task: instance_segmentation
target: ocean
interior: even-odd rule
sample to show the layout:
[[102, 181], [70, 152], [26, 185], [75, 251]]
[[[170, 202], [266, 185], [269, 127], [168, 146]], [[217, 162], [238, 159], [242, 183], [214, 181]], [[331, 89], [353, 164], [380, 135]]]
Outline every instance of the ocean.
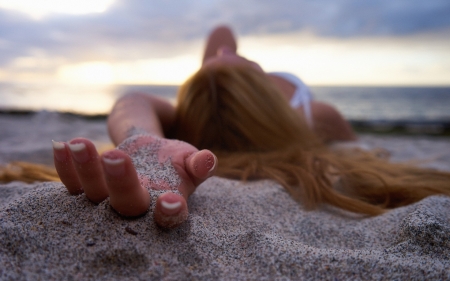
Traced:
[[[318, 87], [312, 86], [311, 90], [315, 99], [332, 104], [356, 127], [363, 130], [367, 128], [373, 131], [385, 131], [400, 130], [411, 132], [439, 134], [450, 132], [450, 87], [340, 87], [334, 86]], [[131, 85], [109, 86], [85, 85], [81, 86], [57, 85], [48, 85], [0, 83], [0, 112], [51, 111], [66, 112], [84, 115], [107, 115], [115, 100], [124, 93], [132, 91], [140, 91], [154, 94], [174, 100], [177, 92], [177, 86], [135, 86]]]

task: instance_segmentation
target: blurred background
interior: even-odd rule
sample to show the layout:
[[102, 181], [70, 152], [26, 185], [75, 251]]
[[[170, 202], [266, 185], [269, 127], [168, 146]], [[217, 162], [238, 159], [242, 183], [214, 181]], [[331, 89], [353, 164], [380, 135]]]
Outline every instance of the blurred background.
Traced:
[[199, 68], [206, 36], [215, 25], [224, 24], [231, 26], [238, 38], [239, 53], [258, 62], [267, 71], [289, 71], [301, 77], [311, 88], [316, 98], [333, 103], [355, 126], [369, 123], [381, 130], [389, 130], [396, 126], [407, 124], [408, 130], [441, 133], [448, 129], [450, 122], [450, 2], [446, 0], [309, 0], [245, 0], [64, 0], [0, 0], [0, 108], [3, 112], [37, 110], [68, 112], [91, 115], [106, 115], [116, 98], [127, 91], [135, 89], [147, 91], [174, 99], [178, 85]]

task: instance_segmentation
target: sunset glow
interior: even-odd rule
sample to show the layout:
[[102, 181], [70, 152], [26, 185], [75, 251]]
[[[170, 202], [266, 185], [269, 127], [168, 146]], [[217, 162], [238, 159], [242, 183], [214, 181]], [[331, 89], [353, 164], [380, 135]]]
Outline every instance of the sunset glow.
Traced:
[[431, 39], [424, 36], [415, 36], [400, 38], [348, 39], [347, 40], [325, 39], [314, 37], [307, 34], [293, 34], [289, 35], [266, 37], [251, 37], [243, 39], [241, 45], [241, 53], [253, 60], [259, 62], [266, 71], [288, 71], [298, 75], [309, 84], [316, 85], [450, 85], [450, 39], [444, 39], [433, 42], [433, 51], [430, 51], [429, 43]]
[[[399, 39], [391, 38], [347, 40], [326, 40], [303, 34], [290, 34], [292, 35], [257, 37], [245, 37], [240, 40], [240, 54], [259, 63], [265, 71], [287, 71], [297, 75], [310, 85], [448, 85], [450, 74], [450, 40], [446, 40], [436, 43], [434, 52], [430, 52], [419, 38], [407, 38]], [[201, 51], [196, 54], [180, 54], [170, 58], [149, 59], [122, 61], [95, 61], [64, 65], [58, 69], [57, 78], [61, 82], [86, 84], [140, 84], [173, 85], [182, 83], [200, 67]], [[201, 50], [202, 44], [198, 42], [198, 49]]]
[[[285, 5], [269, 1], [256, 5], [243, 1], [225, 13], [221, 0], [201, 1], [178, 0], [176, 5], [169, 1], [62, 0], [0, 0], [0, 83], [58, 83], [100, 85], [135, 84], [173, 85], [182, 83], [199, 68], [205, 41], [211, 29], [219, 24], [229, 24], [238, 39], [238, 53], [257, 62], [267, 71], [287, 71], [297, 75], [310, 85], [384, 85], [437, 86], [450, 85], [450, 22], [443, 12], [450, 5], [438, 0], [416, 2], [404, 1], [392, 6], [390, 1], [382, 1], [373, 9], [374, 2], [346, 1], [285, 1]], [[297, 13], [292, 13], [297, 7], [301, 7]], [[247, 14], [252, 11], [252, 18]]]
[[167, 59], [155, 59], [141, 60], [122, 62], [89, 62], [72, 65], [64, 65], [58, 70], [57, 79], [65, 83], [88, 84], [142, 84], [165, 85], [173, 85], [180, 84], [190, 76], [200, 65], [200, 59], [193, 56], [186, 55]]
[[93, 13], [100, 13], [105, 11], [115, 0], [66, 0], [62, 1], [58, 0], [12, 0], [14, 1], [6, 0], [0, 0], [0, 8], [18, 11], [26, 14], [35, 19], [40, 19], [49, 14], [56, 13], [78, 15]]

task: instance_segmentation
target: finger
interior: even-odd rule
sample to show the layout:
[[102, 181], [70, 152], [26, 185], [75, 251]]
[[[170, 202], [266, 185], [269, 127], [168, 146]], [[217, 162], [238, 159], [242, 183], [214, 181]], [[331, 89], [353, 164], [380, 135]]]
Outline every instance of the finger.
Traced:
[[190, 155], [185, 161], [185, 165], [186, 169], [192, 180], [195, 186], [197, 186], [210, 177], [214, 174], [217, 168], [218, 164], [218, 160], [216, 156], [212, 152], [208, 150], [202, 150], [197, 152]]
[[62, 182], [68, 190], [70, 194], [74, 195], [81, 194], [83, 191], [82, 185], [79, 179], [75, 169], [73, 165], [70, 152], [68, 146], [64, 142], [60, 142], [52, 141], [53, 145], [54, 163], [57, 172]]
[[188, 210], [186, 201], [184, 197], [180, 195], [171, 192], [167, 192], [159, 196], [157, 200], [154, 212], [154, 219], [156, 223], [160, 226], [164, 228], [173, 228], [178, 226], [183, 223], [187, 219], [188, 215]]
[[111, 150], [103, 154], [101, 158], [110, 199], [111, 206], [119, 213], [124, 216], [138, 216], [145, 213], [149, 208], [151, 200], [148, 190], [141, 186], [138, 176], [129, 156], [119, 150]]
[[69, 146], [74, 166], [86, 195], [92, 202], [99, 203], [108, 197], [108, 192], [107, 190], [102, 167], [100, 163], [99, 156], [95, 147], [88, 139], [78, 138], [70, 141], [68, 146]]

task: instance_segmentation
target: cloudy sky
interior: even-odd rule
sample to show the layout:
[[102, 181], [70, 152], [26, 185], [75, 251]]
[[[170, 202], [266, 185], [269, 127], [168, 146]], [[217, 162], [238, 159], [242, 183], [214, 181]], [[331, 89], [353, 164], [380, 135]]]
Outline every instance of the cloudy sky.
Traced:
[[266, 71], [289, 71], [299, 75], [310, 85], [450, 85], [450, 0], [227, 0], [28, 0], [0, 0], [0, 82], [41, 83], [154, 84], [179, 84], [199, 67], [205, 37], [214, 25], [229, 24], [239, 38], [240, 53], [259, 62]]

